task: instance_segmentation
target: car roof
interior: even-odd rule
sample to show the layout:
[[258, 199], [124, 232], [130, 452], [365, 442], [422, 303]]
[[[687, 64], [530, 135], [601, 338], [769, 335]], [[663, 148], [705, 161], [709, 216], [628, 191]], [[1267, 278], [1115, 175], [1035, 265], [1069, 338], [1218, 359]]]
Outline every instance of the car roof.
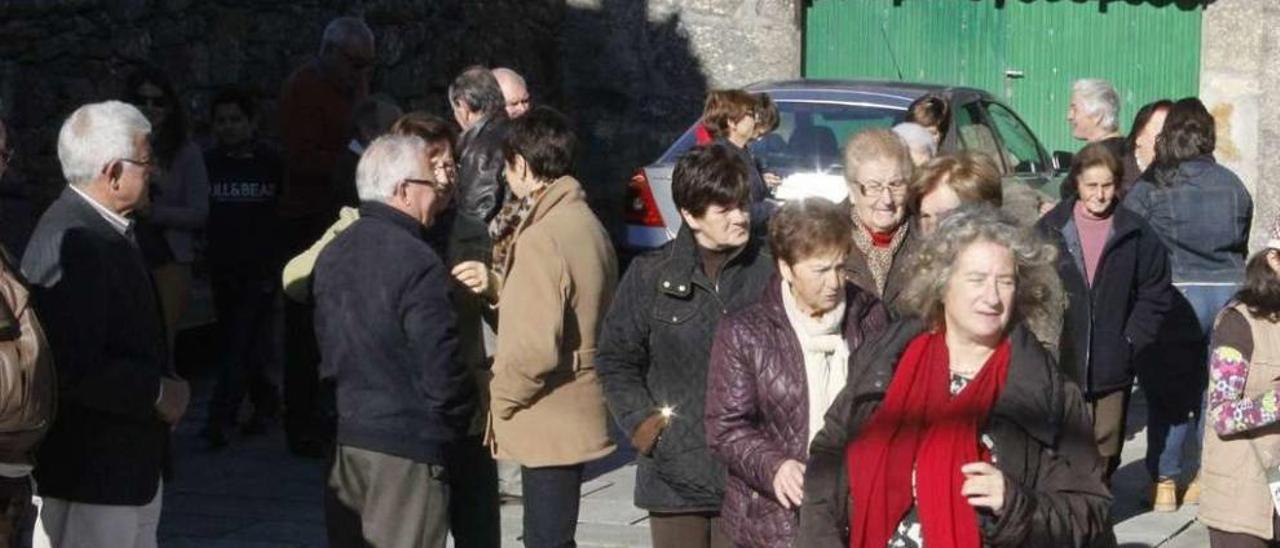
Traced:
[[893, 107], [904, 108], [916, 99], [928, 93], [937, 93], [954, 102], [966, 102], [974, 98], [993, 98], [986, 91], [975, 88], [934, 84], [864, 80], [803, 79], [758, 82], [745, 87], [745, 91], [756, 93], [762, 92], [767, 93], [775, 100], [788, 101], [829, 101], [880, 104]]

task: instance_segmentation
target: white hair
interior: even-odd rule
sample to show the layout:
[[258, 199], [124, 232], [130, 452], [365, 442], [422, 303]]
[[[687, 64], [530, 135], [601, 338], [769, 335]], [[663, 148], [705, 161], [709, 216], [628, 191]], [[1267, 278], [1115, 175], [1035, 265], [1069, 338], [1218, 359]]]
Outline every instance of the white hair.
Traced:
[[132, 105], [118, 101], [85, 104], [75, 110], [64, 122], [58, 134], [57, 150], [64, 177], [72, 186], [83, 186], [94, 180], [107, 164], [122, 159], [136, 159], [135, 140], [140, 136], [146, 138], [153, 128], [144, 115]]
[[338, 17], [328, 23], [323, 32], [320, 49], [323, 53], [328, 47], [339, 46], [345, 46], [366, 41], [371, 44], [375, 41], [372, 31], [362, 19], [355, 17]]
[[1120, 99], [1115, 89], [1109, 81], [1101, 79], [1087, 78], [1074, 81], [1072, 88], [1072, 96], [1079, 100], [1080, 104], [1084, 109], [1086, 115], [1099, 118], [1101, 128], [1108, 131], [1118, 131], [1118, 113], [1120, 105]]
[[358, 197], [362, 201], [388, 202], [393, 195], [397, 186], [406, 178], [418, 177], [424, 171], [427, 143], [418, 136], [390, 134], [379, 137], [369, 145], [359, 160], [356, 172], [356, 182]]
[[921, 125], [913, 122], [905, 122], [896, 125], [892, 129], [907, 145], [912, 151], [924, 151], [928, 153], [929, 158], [936, 156], [937, 150], [937, 144], [928, 130]]
[[493, 68], [491, 72], [500, 84], [504, 78], [512, 82], [519, 84], [520, 87], [524, 87], [527, 89], [526, 81], [519, 73], [511, 69], [503, 67]]

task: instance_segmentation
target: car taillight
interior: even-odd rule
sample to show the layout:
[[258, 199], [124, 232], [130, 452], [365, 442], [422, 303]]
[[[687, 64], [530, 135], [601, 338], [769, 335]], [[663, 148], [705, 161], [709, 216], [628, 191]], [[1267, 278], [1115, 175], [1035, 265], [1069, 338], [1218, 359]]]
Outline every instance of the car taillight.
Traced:
[[664, 227], [665, 224], [655, 202], [651, 189], [643, 170], [639, 170], [629, 181], [627, 190], [626, 223], [631, 224], [636, 224], [648, 227]]

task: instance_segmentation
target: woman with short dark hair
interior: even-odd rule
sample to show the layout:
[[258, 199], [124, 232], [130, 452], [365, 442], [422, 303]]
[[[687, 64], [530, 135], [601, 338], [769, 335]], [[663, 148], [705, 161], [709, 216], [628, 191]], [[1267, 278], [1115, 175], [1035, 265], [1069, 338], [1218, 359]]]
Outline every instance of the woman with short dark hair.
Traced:
[[567, 118], [543, 105], [512, 121], [504, 143], [505, 180], [514, 199], [493, 221], [493, 274], [480, 269], [477, 278], [462, 277], [464, 283], [496, 304], [499, 324], [490, 385], [490, 446], [497, 458], [521, 463], [525, 501], [524, 516], [524, 544], [528, 547], [561, 547], [574, 545], [584, 464], [612, 453], [615, 447], [609, 436], [603, 392], [595, 370], [598, 327], [612, 299], [617, 277], [617, 262], [606, 231], [587, 205], [585, 192], [572, 174], [576, 141]]
[[1210, 378], [1205, 419], [1210, 428], [1205, 428], [1201, 478], [1202, 490], [1198, 519], [1208, 526], [1210, 545], [1215, 548], [1275, 546], [1280, 540], [1280, 523], [1268, 484], [1271, 473], [1280, 461], [1280, 433], [1274, 427], [1280, 420], [1280, 393], [1274, 381], [1280, 373], [1280, 287], [1280, 224], [1274, 224], [1266, 247], [1247, 262], [1245, 284], [1218, 317], [1213, 331], [1210, 355]]
[[1081, 387], [1092, 418], [1094, 437], [1102, 456], [1108, 461], [1107, 478], [1119, 466], [1130, 394], [1138, 364], [1136, 358], [1154, 344], [1158, 330], [1173, 299], [1166, 252], [1158, 236], [1145, 221], [1119, 203], [1118, 190], [1125, 169], [1106, 144], [1090, 143], [1075, 155], [1066, 181], [1077, 190], [1039, 220], [1038, 229], [1058, 247], [1057, 269], [1068, 296], [1068, 305], [1059, 345], [1062, 366]]
[[842, 266], [852, 242], [852, 222], [846, 208], [817, 197], [790, 202], [781, 208], [770, 224], [770, 240], [778, 272], [756, 304], [728, 316], [717, 329], [709, 366], [705, 424], [708, 447], [728, 469], [723, 510], [724, 530], [736, 546], [789, 548], [794, 543], [803, 493], [803, 478], [809, 443], [821, 427], [827, 408], [854, 373], [853, 352], [887, 325], [887, 313], [875, 295], [850, 283], [843, 277]]
[[990, 205], [960, 207], [916, 253], [912, 279], [901, 305], [908, 315], [855, 353], [859, 372], [831, 405], [824, 426], [811, 445], [805, 476], [798, 547], [814, 548], [902, 546], [944, 546], [966, 548], [985, 546], [1092, 546], [1110, 533], [1107, 515], [1111, 498], [1102, 481], [1103, 466], [1089, 434], [1088, 414], [1077, 388], [1061, 374], [1054, 360], [1022, 324], [1055, 313], [1058, 289], [1054, 248]]
[[694, 148], [679, 159], [672, 175], [672, 194], [683, 223], [673, 242], [634, 260], [620, 284], [601, 333], [597, 364], [613, 417], [639, 453], [636, 476], [635, 505], [648, 511], [653, 544], [657, 548], [727, 547], [729, 543], [720, 525], [725, 469], [708, 451], [703, 420], [707, 371], [713, 334], [722, 317], [754, 302], [773, 274], [773, 259], [750, 228], [749, 197], [745, 166], [736, 154], [721, 144]]
[[[1216, 133], [1214, 119], [1198, 98], [1185, 98], [1174, 103], [1156, 140], [1154, 163], [1124, 199], [1124, 204], [1150, 224], [1167, 248], [1173, 284], [1177, 288], [1169, 318], [1164, 324], [1152, 363], [1159, 364], [1161, 374], [1152, 377], [1150, 387], [1160, 395], [1154, 398], [1149, 421], [1147, 467], [1155, 481], [1154, 506], [1157, 511], [1173, 511], [1178, 507], [1176, 479], [1187, 469], [1196, 469], [1197, 461], [1183, 462], [1184, 444], [1199, 442], [1201, 404], [1204, 391], [1208, 340], [1213, 320], [1244, 280], [1246, 256], [1253, 209], [1251, 196], [1237, 175], [1214, 160]], [[1197, 501], [1199, 490], [1194, 480], [1187, 488], [1183, 503]]]

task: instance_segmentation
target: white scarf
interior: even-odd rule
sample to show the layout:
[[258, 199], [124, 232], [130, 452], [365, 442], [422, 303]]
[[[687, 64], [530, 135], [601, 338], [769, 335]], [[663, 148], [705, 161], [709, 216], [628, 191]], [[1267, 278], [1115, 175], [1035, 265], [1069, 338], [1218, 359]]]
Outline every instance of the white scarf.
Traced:
[[842, 298], [837, 306], [820, 317], [814, 318], [799, 310], [789, 283], [784, 280], [782, 284], [782, 299], [789, 322], [799, 341], [803, 355], [808, 397], [808, 442], [811, 442], [823, 425], [824, 416], [828, 408], [847, 382], [848, 366], [850, 351], [841, 331], [846, 305]]

